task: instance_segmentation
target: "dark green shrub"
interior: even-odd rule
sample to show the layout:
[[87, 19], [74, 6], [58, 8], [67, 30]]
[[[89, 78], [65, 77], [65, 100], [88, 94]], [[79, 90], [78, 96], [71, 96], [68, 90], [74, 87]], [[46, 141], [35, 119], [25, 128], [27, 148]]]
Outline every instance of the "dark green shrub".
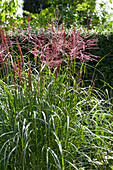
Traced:
[[[101, 87], [103, 86], [103, 81], [101, 81], [101, 79], [105, 81], [104, 85], [106, 86], [103, 88], [106, 88], [107, 83], [111, 86], [113, 87], [113, 33], [107, 35], [105, 34], [99, 34], [95, 36], [98, 38], [98, 44], [99, 50], [91, 50], [90, 48], [89, 52], [91, 52], [93, 54], [101, 57], [102, 58], [98, 59], [99, 63], [97, 64], [95, 61], [91, 62], [89, 60], [89, 64], [94, 67], [96, 66], [96, 70], [97, 69], [100, 71], [95, 70], [95, 75], [97, 75], [97, 77], [96, 86], [100, 88]], [[91, 71], [88, 70], [88, 75], [86, 75], [91, 77], [94, 71], [94, 69], [89, 70]], [[110, 88], [111, 90], [111, 87]]]

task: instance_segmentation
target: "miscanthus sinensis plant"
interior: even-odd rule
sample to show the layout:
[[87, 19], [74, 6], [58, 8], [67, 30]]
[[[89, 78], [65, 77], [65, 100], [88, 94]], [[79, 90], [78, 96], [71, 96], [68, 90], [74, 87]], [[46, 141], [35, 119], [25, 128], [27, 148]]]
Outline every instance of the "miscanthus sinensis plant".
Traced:
[[[113, 163], [113, 105], [109, 97], [108, 93], [97, 90], [94, 86], [95, 79], [90, 86], [85, 87], [85, 83], [82, 79], [82, 74], [85, 73], [86, 61], [92, 59], [92, 54], [85, 53], [85, 49], [95, 45], [95, 39], [89, 37], [85, 38], [78, 32], [74, 29], [71, 35], [66, 34], [65, 30], [63, 30], [63, 26], [55, 27], [52, 25], [51, 29], [40, 35], [27, 35], [21, 34], [21, 41], [28, 40], [28, 46], [26, 47], [34, 56], [34, 63], [29, 54], [23, 55], [21, 44], [16, 38], [16, 45], [18, 50], [18, 54], [13, 48], [15, 44], [1, 28], [0, 33], [0, 60], [1, 64], [0, 73], [1, 78], [0, 81], [0, 169], [10, 170], [11, 169], [34, 169], [50, 170], [57, 169], [61, 170], [70, 169], [113, 169]], [[80, 61], [76, 61], [77, 57]]]

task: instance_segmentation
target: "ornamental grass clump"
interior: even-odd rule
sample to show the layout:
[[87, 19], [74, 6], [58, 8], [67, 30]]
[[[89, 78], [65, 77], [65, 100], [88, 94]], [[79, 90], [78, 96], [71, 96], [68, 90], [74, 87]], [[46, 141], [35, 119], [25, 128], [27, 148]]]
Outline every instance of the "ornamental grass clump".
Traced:
[[[47, 32], [37, 36], [29, 35], [22, 35], [30, 42], [26, 46], [30, 53], [33, 53], [35, 58], [35, 63], [29, 54], [25, 55], [22, 50], [21, 45], [24, 41], [20, 43], [18, 38], [16, 44], [7, 38], [2, 30], [0, 33], [1, 44], [0, 48], [2, 49], [0, 53], [1, 57], [0, 102], [0, 169], [10, 170], [11, 169], [44, 169], [51, 170], [56, 169], [63, 170], [67, 169], [71, 170], [74, 169], [78, 170], [83, 169], [112, 169], [113, 165], [113, 122], [113, 104], [107, 92], [103, 92], [93, 86], [96, 80], [86, 87], [82, 79], [82, 74], [85, 73], [85, 61], [92, 58], [90, 54], [85, 53], [84, 48], [88, 48], [96, 42], [93, 39], [88, 41], [88, 36], [86, 42], [79, 33], [73, 30], [71, 37], [66, 32], [59, 35], [53, 28], [53, 32], [48, 31]], [[63, 32], [63, 27], [58, 26], [59, 30]], [[18, 53], [14, 50], [16, 45], [18, 49]], [[77, 53], [80, 62], [76, 61]]]

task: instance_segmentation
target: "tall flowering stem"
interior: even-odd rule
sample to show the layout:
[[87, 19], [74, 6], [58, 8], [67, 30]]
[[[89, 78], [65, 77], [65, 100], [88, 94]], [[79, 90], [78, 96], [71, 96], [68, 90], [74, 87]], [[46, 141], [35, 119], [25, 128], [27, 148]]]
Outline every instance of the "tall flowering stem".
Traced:
[[28, 74], [29, 86], [30, 91], [31, 89], [31, 68], [30, 61], [29, 59], [29, 65]]

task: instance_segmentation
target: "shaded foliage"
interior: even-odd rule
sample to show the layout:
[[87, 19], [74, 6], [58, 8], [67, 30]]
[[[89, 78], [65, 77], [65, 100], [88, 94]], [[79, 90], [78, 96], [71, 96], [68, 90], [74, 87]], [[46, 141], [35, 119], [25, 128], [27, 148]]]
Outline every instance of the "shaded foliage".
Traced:
[[50, 6], [49, 3], [48, 5], [46, 0], [24, 0], [24, 4], [23, 9], [24, 10], [28, 11], [32, 13], [40, 13], [41, 10], [46, 8]]
[[[62, 20], [66, 23], [68, 23], [67, 27], [68, 26], [78, 20], [77, 24], [83, 24], [87, 25], [87, 21], [88, 23], [92, 17], [93, 18], [97, 17], [97, 16], [94, 12], [96, 6], [96, 2], [95, 0], [91, 1], [91, 0], [87, 2], [88, 1], [82, 0], [76, 0], [78, 1], [68, 0], [70, 1], [65, 0], [61, 1], [63, 0], [54, 1], [50, 0], [47, 1], [43, 0], [44, 1], [37, 0], [33, 1], [29, 0], [24, 0], [24, 7], [23, 9], [30, 12], [35, 13], [39, 13], [41, 12], [49, 17], [54, 14], [53, 13], [54, 9], [58, 8], [59, 12], [59, 13], [62, 17]], [[48, 9], [48, 14], [47, 12]]]

